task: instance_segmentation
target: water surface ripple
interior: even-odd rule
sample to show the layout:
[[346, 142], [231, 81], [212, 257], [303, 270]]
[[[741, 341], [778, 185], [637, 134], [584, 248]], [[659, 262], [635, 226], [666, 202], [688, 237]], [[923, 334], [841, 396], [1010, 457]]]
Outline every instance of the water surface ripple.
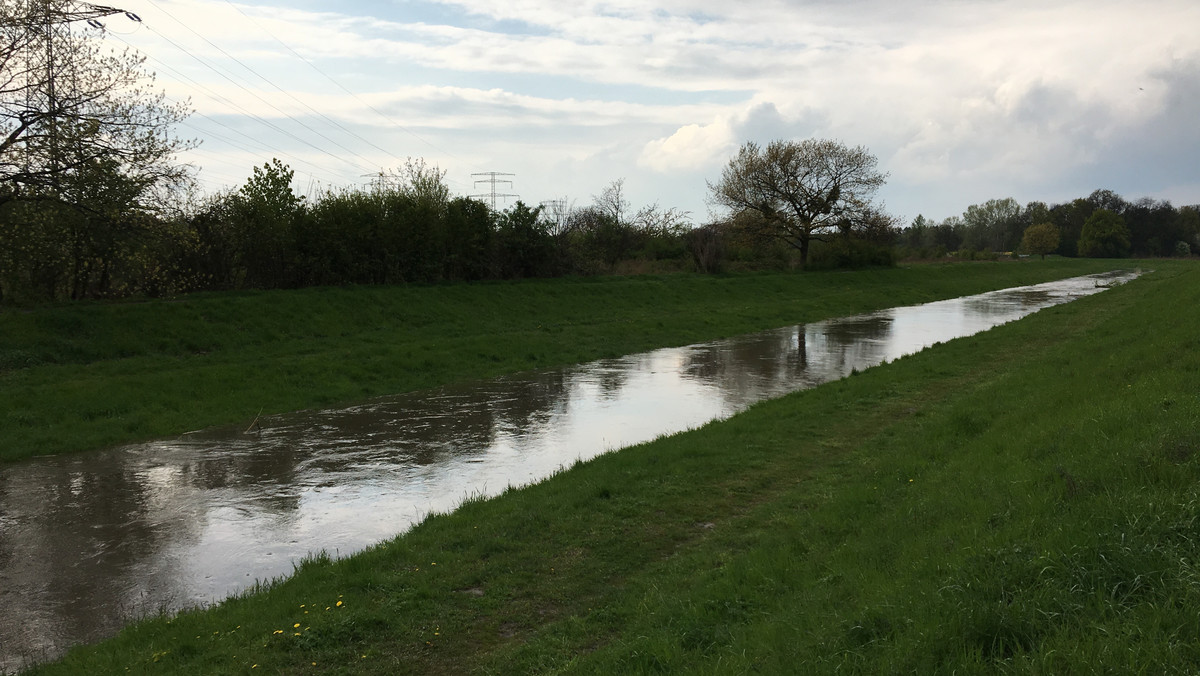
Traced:
[[262, 419], [257, 429], [223, 428], [99, 452], [39, 458], [0, 469], [0, 672], [58, 655], [72, 644], [104, 638], [141, 614], [216, 602], [259, 581], [290, 573], [294, 563], [315, 550], [343, 556], [402, 532], [428, 512], [452, 510], [466, 495], [496, 494], [508, 486], [532, 483], [575, 461], [732, 415], [759, 401], [821, 384], [944, 341], [976, 333], [1134, 277], [1135, 272], [1084, 277], [785, 328], [723, 340], [385, 398], [347, 409], [299, 412]]

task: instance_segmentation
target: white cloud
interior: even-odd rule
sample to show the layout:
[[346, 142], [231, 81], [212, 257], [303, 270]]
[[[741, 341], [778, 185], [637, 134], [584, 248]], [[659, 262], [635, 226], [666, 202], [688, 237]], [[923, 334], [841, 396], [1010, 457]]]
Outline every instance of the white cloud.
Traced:
[[729, 120], [719, 119], [707, 125], [692, 124], [681, 127], [668, 137], [653, 140], [646, 144], [638, 160], [638, 164], [660, 172], [709, 166], [736, 147], [738, 141]]

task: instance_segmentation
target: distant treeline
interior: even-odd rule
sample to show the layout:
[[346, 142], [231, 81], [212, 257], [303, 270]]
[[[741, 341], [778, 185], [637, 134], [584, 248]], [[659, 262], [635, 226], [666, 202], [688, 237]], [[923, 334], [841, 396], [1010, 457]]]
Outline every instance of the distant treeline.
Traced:
[[1046, 223], [1053, 225], [1059, 236], [1057, 248], [1048, 252], [1064, 256], [1147, 257], [1185, 256], [1200, 250], [1200, 206], [1175, 207], [1169, 202], [1145, 198], [1131, 203], [1109, 190], [1097, 190], [1087, 197], [1060, 204], [1048, 205], [1042, 202], [1031, 202], [1023, 208], [1011, 198], [993, 200], [969, 207], [961, 217], [955, 216], [936, 223], [919, 216], [897, 238], [901, 257], [936, 258], [954, 254], [964, 257], [1021, 251], [1023, 234], [1030, 226]]
[[320, 285], [426, 283], [606, 273], [623, 261], [672, 259], [691, 266], [688, 241], [691, 225], [684, 214], [651, 206], [632, 213], [617, 180], [585, 208], [531, 207], [520, 202], [500, 212], [475, 199], [451, 196], [442, 172], [412, 160], [398, 173], [381, 176], [371, 187], [327, 192], [310, 201], [291, 192], [292, 170], [275, 160], [256, 169], [243, 186], [170, 213], [143, 207], [147, 200], [97, 192], [64, 200], [0, 200], [0, 302], [18, 303], [141, 295], [156, 296], [203, 290], [291, 288]]
[[[431, 283], [595, 274], [736, 269], [786, 269], [798, 266], [796, 251], [777, 239], [758, 237], [736, 219], [695, 227], [685, 213], [652, 205], [632, 210], [618, 179], [580, 208], [561, 201], [534, 207], [521, 203], [497, 212], [479, 200], [452, 196], [441, 172], [417, 160], [365, 187], [326, 192], [310, 200], [292, 193], [292, 170], [276, 160], [255, 169], [243, 186], [181, 208], [164, 209], [141, 187], [110, 171], [66, 199], [0, 199], [0, 304], [19, 304], [76, 299], [171, 295], [196, 291], [369, 284]], [[1168, 203], [1145, 200], [1129, 203], [1109, 191], [1097, 191], [1087, 198], [1052, 206], [1034, 202], [1023, 208], [1009, 198], [970, 207], [964, 215], [933, 224], [920, 216], [905, 230], [887, 226], [830, 234], [814, 245], [810, 268], [891, 265], [897, 258], [990, 257], [1019, 250], [1024, 232], [1031, 225], [1051, 222], [1060, 233], [1058, 252], [1063, 255], [1186, 255], [1200, 246], [1200, 215], [1195, 207], [1176, 209]], [[1105, 222], [1116, 238], [1103, 248], [1081, 251], [1078, 243], [1099, 210], [1116, 215]]]
[[[480, 200], [452, 196], [442, 172], [414, 159], [396, 172], [380, 176], [370, 187], [326, 192], [310, 200], [292, 193], [292, 170], [277, 160], [257, 168], [243, 186], [178, 209], [149, 208], [153, 197], [111, 172], [66, 199], [0, 200], [0, 303], [33, 303], [63, 300], [171, 295], [204, 290], [266, 289], [368, 284], [430, 283], [620, 273], [795, 267], [794, 251], [780, 242], [743, 236], [732, 223], [694, 227], [686, 212], [650, 205], [634, 210], [625, 197], [622, 179], [609, 184], [588, 205], [577, 207], [559, 201], [532, 207], [521, 202], [497, 212]], [[891, 263], [890, 248], [856, 241], [841, 243], [816, 259], [825, 266]]]

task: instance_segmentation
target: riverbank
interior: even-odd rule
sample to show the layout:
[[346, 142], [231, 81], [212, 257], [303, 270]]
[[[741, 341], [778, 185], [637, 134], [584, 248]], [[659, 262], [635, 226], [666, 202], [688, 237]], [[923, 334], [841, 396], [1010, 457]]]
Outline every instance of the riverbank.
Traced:
[[468, 503], [450, 515], [433, 516], [400, 538], [343, 561], [312, 560], [289, 580], [210, 610], [142, 623], [97, 646], [83, 647], [33, 673], [647, 673], [1018, 672], [1193, 671], [1200, 662], [1200, 588], [1191, 565], [1200, 555], [1200, 405], [1194, 384], [1200, 368], [1200, 315], [1182, 310], [1200, 303], [1200, 266], [1156, 261], [1157, 271], [1133, 283], [804, 392], [755, 406], [730, 420], [594, 459], [535, 486]]
[[917, 303], [1116, 268], [1120, 261], [1062, 260], [930, 265], [863, 271], [548, 280], [447, 286], [373, 287], [195, 295], [172, 300], [129, 303], [82, 303], [0, 313], [0, 462], [42, 454], [84, 450], [172, 435], [217, 424], [251, 423], [257, 415], [333, 405], [475, 378], [586, 361], [898, 305]]

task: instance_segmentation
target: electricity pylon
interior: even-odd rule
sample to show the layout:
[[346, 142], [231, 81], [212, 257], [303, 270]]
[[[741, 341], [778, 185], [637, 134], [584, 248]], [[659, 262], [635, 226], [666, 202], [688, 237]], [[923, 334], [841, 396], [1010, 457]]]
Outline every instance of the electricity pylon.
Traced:
[[516, 176], [512, 173], [498, 172], [481, 172], [479, 173], [473, 173], [472, 176], [485, 176], [486, 178], [475, 180], [474, 185], [482, 183], [490, 184], [490, 193], [482, 194], [470, 195], [471, 198], [480, 199], [486, 199], [490, 198], [490, 207], [493, 212], [496, 211], [497, 198], [515, 198], [520, 196], [516, 194], [506, 193], [501, 193], [497, 192], [497, 184], [503, 184], [512, 185], [513, 181], [497, 178], [501, 176]]

